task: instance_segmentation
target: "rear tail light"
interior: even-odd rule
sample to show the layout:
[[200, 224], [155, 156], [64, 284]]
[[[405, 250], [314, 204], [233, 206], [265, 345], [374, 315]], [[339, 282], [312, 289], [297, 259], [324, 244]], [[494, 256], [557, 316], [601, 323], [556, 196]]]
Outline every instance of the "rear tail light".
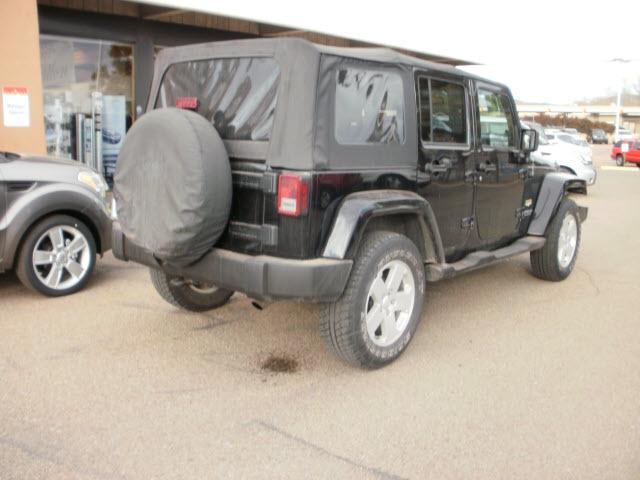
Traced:
[[287, 216], [299, 216], [307, 213], [308, 207], [308, 186], [307, 182], [297, 175], [284, 174], [279, 176], [278, 185], [278, 193], [277, 197], [278, 213]]

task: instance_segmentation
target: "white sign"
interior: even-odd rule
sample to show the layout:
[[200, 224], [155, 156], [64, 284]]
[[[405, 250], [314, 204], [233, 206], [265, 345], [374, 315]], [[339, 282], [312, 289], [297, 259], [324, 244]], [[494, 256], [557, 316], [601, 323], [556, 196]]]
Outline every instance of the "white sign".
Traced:
[[5, 86], [2, 90], [4, 127], [30, 127], [29, 99], [28, 92], [26, 87], [19, 87]]
[[629, 144], [625, 142], [624, 141], [621, 145], [621, 149], [622, 153], [627, 153], [629, 150]]

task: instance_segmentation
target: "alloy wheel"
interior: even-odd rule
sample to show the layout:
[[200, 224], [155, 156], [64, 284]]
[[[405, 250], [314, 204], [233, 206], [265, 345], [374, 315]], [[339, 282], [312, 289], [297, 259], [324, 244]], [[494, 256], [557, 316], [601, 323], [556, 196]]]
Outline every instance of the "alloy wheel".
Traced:
[[574, 258], [577, 246], [578, 230], [576, 219], [572, 214], [567, 213], [560, 229], [558, 243], [558, 262], [562, 268], [567, 268]]
[[65, 290], [73, 287], [83, 280], [89, 269], [91, 262], [91, 255], [89, 243], [83, 234], [74, 227], [66, 225], [57, 225], [49, 229], [37, 240], [32, 255], [32, 266], [38, 280], [44, 285], [55, 290]]
[[413, 274], [408, 265], [402, 261], [396, 259], [384, 265], [377, 273], [370, 287], [365, 304], [366, 326], [370, 340], [375, 344], [382, 347], [388, 347], [398, 340], [407, 328], [412, 315], [415, 301], [415, 282]]

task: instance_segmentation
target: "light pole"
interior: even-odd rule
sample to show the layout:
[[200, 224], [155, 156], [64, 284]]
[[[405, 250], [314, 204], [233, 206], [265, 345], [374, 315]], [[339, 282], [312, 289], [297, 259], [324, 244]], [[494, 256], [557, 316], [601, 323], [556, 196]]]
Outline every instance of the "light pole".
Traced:
[[[615, 124], [614, 137], [614, 142], [617, 141], [619, 133], [620, 116], [621, 106], [621, 97], [624, 84], [624, 78], [621, 74], [618, 85], [616, 108]], [[611, 62], [624, 63], [629, 63], [631, 60], [620, 58], [615, 58], [611, 60]]]

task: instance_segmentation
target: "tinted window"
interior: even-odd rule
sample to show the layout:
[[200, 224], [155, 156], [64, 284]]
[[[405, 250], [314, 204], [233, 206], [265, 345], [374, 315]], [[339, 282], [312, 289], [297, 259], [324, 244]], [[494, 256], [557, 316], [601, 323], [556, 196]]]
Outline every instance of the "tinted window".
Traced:
[[419, 78], [420, 119], [421, 139], [426, 142], [451, 143], [467, 143], [466, 104], [466, 97], [463, 85], [433, 79]]
[[479, 88], [478, 93], [478, 103], [480, 116], [481, 136], [481, 140], [483, 145], [498, 147], [503, 147], [514, 146], [514, 129], [513, 116], [510, 102], [507, 96], [503, 94], [485, 90]]
[[404, 127], [404, 103], [402, 79], [398, 74], [386, 71], [377, 71], [349, 68], [338, 70], [336, 78], [335, 113], [335, 137], [338, 143], [347, 145], [376, 143], [389, 144], [395, 144], [404, 143], [405, 136]]
[[270, 58], [230, 58], [228, 59], [213, 59], [187, 62], [171, 65], [164, 75], [155, 104], [156, 108], [187, 105], [212, 122], [223, 139], [235, 140], [266, 140], [270, 138], [275, 110], [280, 71], [276, 62]]
[[419, 96], [420, 118], [420, 125], [421, 139], [426, 142], [431, 142], [431, 120], [429, 83], [429, 79], [425, 78], [419, 78]]

